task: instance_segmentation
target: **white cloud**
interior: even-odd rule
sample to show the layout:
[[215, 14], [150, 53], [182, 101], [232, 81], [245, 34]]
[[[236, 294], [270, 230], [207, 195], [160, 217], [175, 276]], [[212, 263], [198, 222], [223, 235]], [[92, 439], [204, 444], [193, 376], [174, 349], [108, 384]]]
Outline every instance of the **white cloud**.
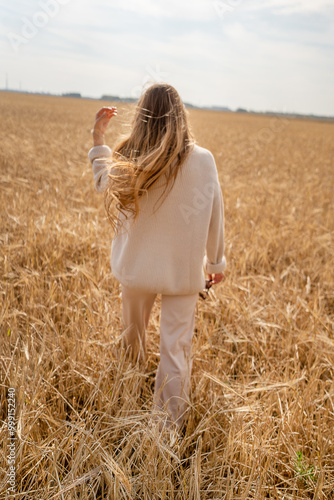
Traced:
[[[166, 1], [158, 0], [114, 0], [112, 3], [112, 9], [119, 9], [139, 14], [139, 15], [150, 16], [158, 18], [169, 18], [177, 20], [198, 20], [200, 21], [213, 19], [216, 16], [213, 5], [214, 0], [164, 0]], [[109, 9], [111, 5], [108, 0], [101, 0], [95, 3], [100, 7], [103, 7]]]
[[329, 0], [254, 0], [251, 2], [247, 2], [243, 0], [239, 7], [244, 10], [258, 10], [271, 9], [273, 13], [279, 14], [306, 13], [325, 12], [327, 8], [333, 8], [333, 2]]

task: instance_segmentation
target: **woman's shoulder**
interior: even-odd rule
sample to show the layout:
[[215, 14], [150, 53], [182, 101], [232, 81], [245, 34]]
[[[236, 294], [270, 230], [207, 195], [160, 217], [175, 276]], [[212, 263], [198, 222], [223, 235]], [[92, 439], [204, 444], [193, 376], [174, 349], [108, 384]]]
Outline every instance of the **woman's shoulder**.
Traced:
[[213, 160], [214, 162], [214, 157], [211, 151], [195, 143], [192, 150], [191, 155], [195, 157], [199, 158], [203, 160], [206, 159], [211, 161]]
[[211, 166], [212, 168], [216, 168], [215, 160], [213, 155], [211, 151], [195, 143], [193, 147], [189, 156], [190, 163], [197, 163], [200, 165]]

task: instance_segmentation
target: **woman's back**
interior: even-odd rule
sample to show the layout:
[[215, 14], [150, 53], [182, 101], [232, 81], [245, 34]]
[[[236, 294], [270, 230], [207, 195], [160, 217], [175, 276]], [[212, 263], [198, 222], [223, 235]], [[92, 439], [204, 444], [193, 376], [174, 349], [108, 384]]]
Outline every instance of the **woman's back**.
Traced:
[[[222, 263], [224, 257], [223, 206], [217, 171], [213, 156], [207, 149], [195, 145], [180, 170], [173, 185], [165, 198], [164, 196], [165, 182], [163, 176], [140, 198], [138, 215], [135, 220], [125, 219], [120, 213], [121, 229], [114, 239], [112, 245], [111, 266], [114, 276], [125, 285], [157, 293], [174, 294], [186, 294], [198, 292], [204, 288], [205, 279], [202, 267], [206, 252], [208, 263]], [[92, 166], [101, 171], [101, 160]]]

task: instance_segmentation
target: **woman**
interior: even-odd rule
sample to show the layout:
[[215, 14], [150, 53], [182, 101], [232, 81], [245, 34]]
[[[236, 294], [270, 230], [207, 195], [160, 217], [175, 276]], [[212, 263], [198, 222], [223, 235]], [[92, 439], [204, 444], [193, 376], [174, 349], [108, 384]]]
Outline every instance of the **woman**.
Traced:
[[89, 152], [89, 158], [92, 163], [96, 190], [105, 192], [106, 209], [115, 233], [112, 245], [111, 260], [112, 273], [121, 284], [124, 331], [123, 335], [124, 343], [135, 360], [146, 358], [145, 332], [156, 296], [161, 293], [160, 348], [160, 360], [155, 381], [154, 408], [167, 411], [166, 425], [170, 426], [174, 422], [181, 428], [189, 401], [192, 361], [192, 352], [191, 348], [198, 294], [205, 286], [205, 271], [213, 285], [222, 280], [226, 262], [224, 254], [224, 217], [223, 200], [214, 158], [210, 152], [195, 143], [188, 124], [187, 112], [177, 91], [169, 84], [155, 84], [146, 90], [137, 104], [130, 135], [111, 151], [104, 141], [104, 134], [111, 118], [117, 115], [117, 108], [104, 107], [98, 111], [92, 132], [94, 146]]

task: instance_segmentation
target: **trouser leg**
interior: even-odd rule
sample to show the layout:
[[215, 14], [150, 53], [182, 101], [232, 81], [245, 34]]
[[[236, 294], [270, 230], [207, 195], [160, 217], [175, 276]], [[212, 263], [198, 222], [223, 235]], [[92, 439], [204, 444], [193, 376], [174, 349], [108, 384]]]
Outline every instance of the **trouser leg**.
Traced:
[[154, 397], [154, 404], [156, 408], [167, 410], [170, 417], [167, 421], [168, 426], [174, 421], [180, 428], [184, 419], [184, 413], [188, 405], [191, 380], [192, 358], [192, 341], [195, 318], [195, 310], [198, 294], [192, 295], [181, 295], [177, 296], [167, 295], [162, 295], [161, 306], [160, 335], [160, 360], [157, 372]]
[[146, 359], [146, 338], [145, 331], [148, 325], [150, 315], [156, 296], [156, 294], [146, 292], [129, 288], [122, 285], [122, 312], [125, 331], [123, 333], [123, 346], [126, 348], [131, 347], [130, 357], [135, 361], [139, 358], [143, 360]]

